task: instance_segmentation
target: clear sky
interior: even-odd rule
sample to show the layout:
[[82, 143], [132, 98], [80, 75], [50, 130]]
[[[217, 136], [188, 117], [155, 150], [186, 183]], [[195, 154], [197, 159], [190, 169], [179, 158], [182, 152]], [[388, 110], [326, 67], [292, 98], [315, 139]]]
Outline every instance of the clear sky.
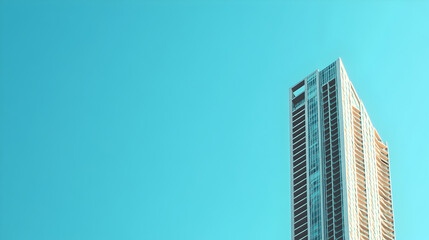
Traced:
[[427, 221], [429, 214], [428, 168], [429, 102], [429, 3], [420, 1], [343, 3], [334, 1], [293, 3], [281, 1], [226, 1], [214, 2], [184, 1], [41, 1], [1, 0], [0, 5], [0, 240], [110, 239], [185, 240], [290, 239], [290, 214], [288, 88], [317, 68], [321, 69], [341, 56], [349, 76], [382, 138], [389, 143], [397, 239], [427, 239]]

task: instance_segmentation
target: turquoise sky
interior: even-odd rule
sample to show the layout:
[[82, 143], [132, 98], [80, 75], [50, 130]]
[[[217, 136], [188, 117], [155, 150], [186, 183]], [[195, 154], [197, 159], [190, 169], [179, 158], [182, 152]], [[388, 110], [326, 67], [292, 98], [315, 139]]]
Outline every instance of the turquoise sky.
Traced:
[[429, 3], [424, 1], [343, 3], [334, 1], [293, 3], [281, 1], [222, 1], [218, 2], [182, 1], [41, 1], [1, 0], [0, 5], [0, 240], [111, 239], [184, 240], [290, 239], [288, 88], [319, 67], [320, 70], [340, 56], [375, 126], [390, 148], [392, 180], [397, 239], [427, 239], [427, 221], [429, 214], [428, 168], [429, 102]]

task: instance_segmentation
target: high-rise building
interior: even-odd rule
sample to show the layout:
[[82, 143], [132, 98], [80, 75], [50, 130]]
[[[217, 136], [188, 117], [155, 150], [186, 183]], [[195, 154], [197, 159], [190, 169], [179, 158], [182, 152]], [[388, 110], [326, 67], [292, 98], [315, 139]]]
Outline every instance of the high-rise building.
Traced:
[[388, 147], [382, 140], [371, 122], [367, 112], [347, 75], [341, 59], [337, 60], [321, 71], [317, 70], [306, 77], [290, 89], [290, 95], [291, 195], [292, 239], [330, 239], [370, 240], [395, 239]]

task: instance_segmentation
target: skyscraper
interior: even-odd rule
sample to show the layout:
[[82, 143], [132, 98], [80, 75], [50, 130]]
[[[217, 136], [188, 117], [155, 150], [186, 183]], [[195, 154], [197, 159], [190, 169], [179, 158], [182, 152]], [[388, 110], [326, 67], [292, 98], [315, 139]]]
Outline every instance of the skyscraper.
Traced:
[[292, 239], [348, 239], [353, 240], [364, 239], [370, 240], [395, 239], [388, 147], [381, 139], [373, 125], [346, 72], [341, 59], [337, 60], [321, 71], [317, 70], [306, 77], [290, 89], [291, 196], [291, 207]]

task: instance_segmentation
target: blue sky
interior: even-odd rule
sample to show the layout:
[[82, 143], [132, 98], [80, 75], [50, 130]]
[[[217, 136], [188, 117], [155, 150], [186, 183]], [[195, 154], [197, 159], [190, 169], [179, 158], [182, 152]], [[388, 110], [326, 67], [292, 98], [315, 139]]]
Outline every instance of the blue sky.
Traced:
[[233, 1], [208, 2], [190, 1], [11, 1], [3, 0], [0, 6], [0, 239], [56, 239], [196, 239], [290, 239], [288, 88], [316, 69], [321, 69], [340, 56], [375, 126], [390, 148], [392, 180], [397, 239], [426, 239], [429, 209], [427, 137], [429, 133], [428, 81], [429, 51], [429, 3], [424, 1], [364, 2], [359, 4], [335, 2]]

